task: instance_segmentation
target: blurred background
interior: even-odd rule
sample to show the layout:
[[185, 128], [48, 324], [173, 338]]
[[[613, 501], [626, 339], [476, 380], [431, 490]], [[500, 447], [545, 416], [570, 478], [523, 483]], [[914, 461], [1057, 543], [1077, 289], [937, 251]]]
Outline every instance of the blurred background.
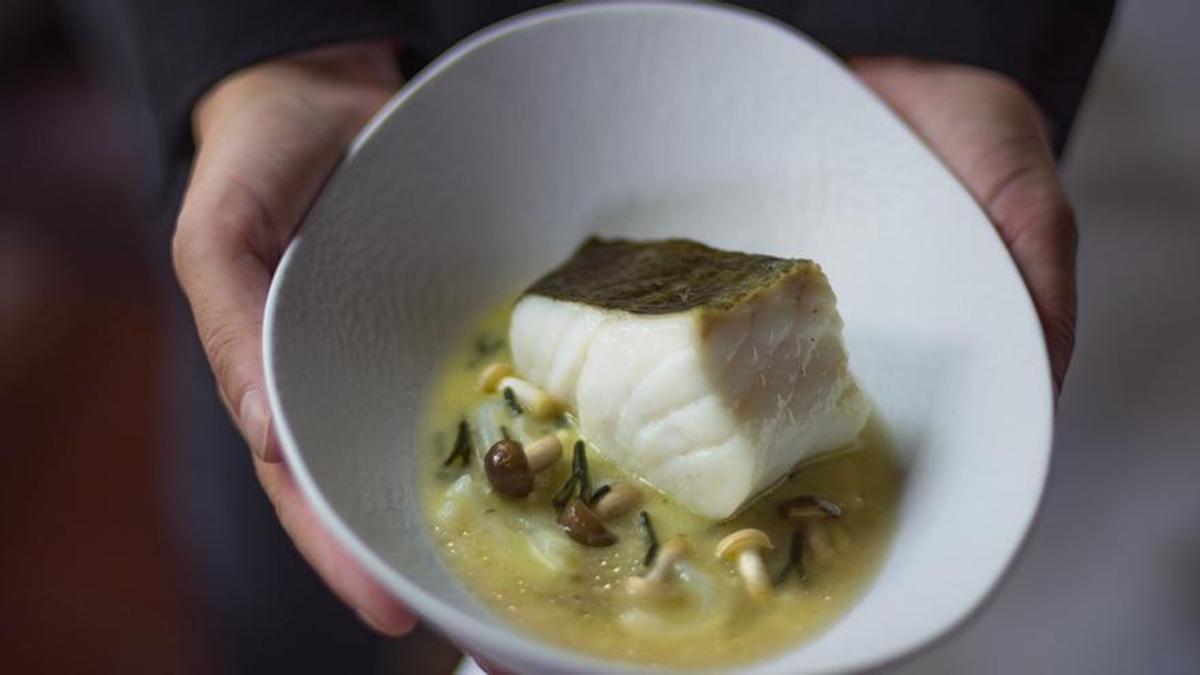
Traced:
[[[0, 1], [0, 670], [15, 673], [222, 673], [220, 635], [203, 616], [169, 504], [177, 470], [171, 460], [180, 431], [172, 427], [180, 356], [175, 347], [182, 326], [181, 299], [168, 273], [167, 230], [150, 188], [158, 176], [137, 89], [122, 74], [120, 36], [103, 32], [101, 3]], [[1052, 474], [1039, 523], [1005, 586], [968, 626], [895, 670], [910, 673], [1200, 672], [1200, 308], [1200, 41], [1200, 4], [1189, 0], [1122, 2], [1062, 169], [1082, 225], [1079, 344], [1061, 401]], [[453, 649], [425, 632], [390, 644], [379, 658], [378, 672], [446, 672], [457, 658]]]

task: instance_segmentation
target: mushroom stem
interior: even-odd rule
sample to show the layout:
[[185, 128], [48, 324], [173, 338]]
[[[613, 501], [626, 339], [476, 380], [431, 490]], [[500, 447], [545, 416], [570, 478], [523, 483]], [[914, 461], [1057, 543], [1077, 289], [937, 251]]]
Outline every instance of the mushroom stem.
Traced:
[[672, 537], [663, 543], [650, 570], [644, 576], [633, 576], [626, 579], [626, 588], [629, 593], [645, 597], [661, 595], [666, 588], [666, 582], [676, 563], [688, 550], [687, 539], [677, 535]]
[[537, 473], [556, 462], [562, 456], [562, 444], [556, 435], [550, 434], [538, 439], [524, 448], [531, 472]]
[[639, 504], [641, 495], [640, 491], [626, 483], [614, 483], [607, 492], [594, 503], [593, 510], [601, 520], [607, 520], [621, 515], [630, 511]]
[[506, 388], [510, 389], [523, 407], [537, 417], [544, 418], [550, 417], [558, 412], [558, 404], [548, 393], [536, 386], [522, 379], [510, 375], [502, 378], [496, 388], [502, 390]]
[[751, 596], [757, 599], [768, 597], [771, 592], [771, 583], [760, 553], [764, 549], [772, 548], [771, 542], [766, 534], [759, 529], [747, 528], [728, 535], [717, 544], [716, 553], [718, 558], [734, 559], [737, 570]]
[[651, 569], [644, 577], [658, 582], [664, 581], [673, 568], [675, 563], [687, 552], [687, 541], [680, 536], [672, 536], [662, 546]]
[[500, 382], [505, 378], [512, 374], [513, 370], [510, 364], [503, 362], [493, 362], [487, 366], [481, 371], [478, 382], [479, 388], [485, 393], [494, 393], [497, 389]]
[[741, 552], [737, 557], [737, 568], [740, 575], [743, 579], [747, 590], [754, 598], [765, 598], [771, 594], [771, 582], [760, 553], [756, 550], [747, 550]]
[[831, 559], [835, 554], [835, 550], [830, 541], [827, 529], [823, 524], [819, 523], [810, 523], [806, 529], [806, 544], [809, 549], [813, 551], [817, 559], [823, 561]]

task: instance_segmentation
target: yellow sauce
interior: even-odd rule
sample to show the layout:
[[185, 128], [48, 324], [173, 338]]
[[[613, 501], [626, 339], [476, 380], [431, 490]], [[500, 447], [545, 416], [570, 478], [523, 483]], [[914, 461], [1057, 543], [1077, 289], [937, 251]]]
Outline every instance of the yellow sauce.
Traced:
[[[498, 395], [484, 395], [476, 387], [479, 371], [490, 362], [510, 360], [505, 344], [509, 304], [482, 320], [477, 330], [446, 362], [425, 418], [429, 447], [421, 476], [426, 513], [432, 534], [450, 567], [497, 614], [534, 635], [560, 645], [605, 658], [672, 667], [719, 667], [760, 659], [805, 640], [831, 625], [861, 595], [887, 552], [902, 472], [887, 450], [886, 436], [874, 420], [851, 447], [806, 465], [730, 521], [716, 523], [694, 515], [604, 460], [601, 449], [587, 446], [593, 487], [619, 479], [639, 485], [644, 496], [640, 509], [648, 513], [660, 543], [673, 535], [685, 535], [690, 547], [669, 583], [675, 594], [663, 601], [650, 602], [627, 593], [625, 579], [643, 573], [647, 541], [636, 510], [605, 524], [620, 538], [611, 548], [589, 548], [573, 542], [556, 524], [551, 498], [570, 475], [571, 445], [566, 443], [562, 460], [538, 475], [534, 492], [523, 500], [506, 499], [491, 491], [481, 466], [486, 449], [478, 439], [468, 465], [441, 466], [453, 446], [459, 421], [466, 418], [478, 435], [481, 418], [503, 424], [525, 442], [553, 429], [555, 425], [509, 414]], [[842, 517], [823, 519], [807, 533], [801, 571], [792, 567], [767, 600], [758, 602], [749, 596], [732, 562], [715, 558], [714, 547], [723, 536], [747, 526], [766, 531], [775, 547], [762, 555], [769, 573], [776, 577], [786, 566], [796, 524], [784, 521], [775, 513], [779, 503], [797, 495], [814, 495], [834, 501], [843, 508]], [[562, 430], [572, 443], [578, 436], [572, 424]]]

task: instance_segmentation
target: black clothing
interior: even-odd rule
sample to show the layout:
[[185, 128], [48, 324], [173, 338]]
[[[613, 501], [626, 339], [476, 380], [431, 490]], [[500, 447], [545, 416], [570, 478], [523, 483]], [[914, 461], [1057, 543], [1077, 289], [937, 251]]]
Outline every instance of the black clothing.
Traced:
[[[401, 65], [407, 76], [463, 37], [495, 21], [548, 3], [524, 0], [123, 0], [165, 152], [175, 161], [186, 160], [191, 152], [189, 116], [193, 103], [212, 83], [235, 69], [281, 54], [325, 43], [370, 37], [394, 37], [401, 47]], [[1009, 75], [1026, 87], [1051, 119], [1056, 150], [1062, 150], [1113, 11], [1113, 0], [971, 0], [750, 0], [734, 3], [786, 21], [843, 56], [901, 54], [979, 66]]]

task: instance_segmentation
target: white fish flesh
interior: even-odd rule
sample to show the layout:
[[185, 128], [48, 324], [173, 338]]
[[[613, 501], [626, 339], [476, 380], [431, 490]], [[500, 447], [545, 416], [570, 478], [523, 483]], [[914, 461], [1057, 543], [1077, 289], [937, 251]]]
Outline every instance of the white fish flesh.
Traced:
[[524, 377], [540, 386], [575, 413], [583, 435], [597, 451], [697, 513], [715, 519], [728, 517], [807, 458], [846, 446], [862, 431], [870, 408], [850, 373], [834, 293], [819, 266], [812, 262], [718, 251], [685, 239], [640, 243], [592, 238], [568, 262], [539, 281], [519, 299], [513, 311], [509, 338], [516, 368]]

